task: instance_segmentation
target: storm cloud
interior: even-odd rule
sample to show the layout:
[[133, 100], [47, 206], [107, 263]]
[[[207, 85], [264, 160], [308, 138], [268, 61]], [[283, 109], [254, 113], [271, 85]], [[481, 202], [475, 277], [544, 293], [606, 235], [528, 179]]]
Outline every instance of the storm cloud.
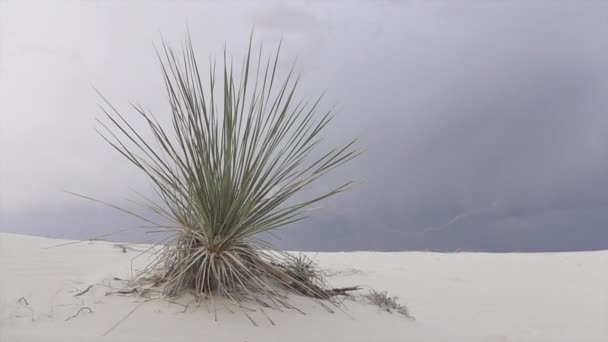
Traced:
[[[251, 29], [255, 28], [254, 41], [272, 49], [282, 36], [286, 63], [298, 56], [297, 68], [303, 75], [302, 95], [311, 96], [327, 89], [327, 105], [338, 104], [340, 111], [327, 133], [329, 143], [358, 136], [367, 153], [317, 185], [321, 188], [341, 179], [354, 178], [361, 182], [353, 190], [331, 199], [310, 219], [283, 230], [279, 244], [287, 248], [310, 250], [409, 250], [542, 251], [608, 249], [608, 20], [608, 3], [599, 1], [259, 1], [61, 1], [53, 2], [0, 1], [0, 230], [66, 238], [85, 238], [124, 228], [135, 227], [140, 223], [117, 211], [64, 194], [62, 190], [74, 191], [123, 205], [132, 189], [146, 191], [150, 184], [95, 134], [95, 117], [99, 116], [95, 86], [120, 107], [127, 110], [131, 100], [161, 114], [167, 110], [153, 44], [164, 38], [177, 44], [189, 26], [199, 56], [220, 55], [225, 41], [229, 51], [243, 52]], [[141, 229], [134, 228], [114, 239], [145, 240]]]

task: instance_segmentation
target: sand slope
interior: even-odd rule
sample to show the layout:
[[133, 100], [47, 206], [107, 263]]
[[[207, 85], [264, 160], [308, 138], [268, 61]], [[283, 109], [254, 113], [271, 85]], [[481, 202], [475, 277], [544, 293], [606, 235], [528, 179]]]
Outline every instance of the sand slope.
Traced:
[[[412, 252], [400, 253], [355, 252], [351, 253], [310, 253], [328, 272], [328, 280], [335, 286], [360, 285], [387, 291], [407, 304], [417, 321], [411, 321], [397, 314], [390, 314], [358, 301], [347, 301], [346, 313], [329, 313], [318, 305], [299, 297], [293, 300], [307, 315], [292, 311], [268, 311], [275, 327], [260, 313], [250, 314], [259, 326], [254, 326], [245, 315], [218, 304], [218, 321], [214, 320], [208, 304], [191, 304], [185, 311], [183, 306], [161, 301], [142, 302], [139, 298], [106, 294], [111, 288], [122, 286], [114, 277], [129, 278], [132, 260], [138, 253], [130, 249], [125, 253], [113, 244], [105, 242], [83, 242], [54, 248], [67, 241], [0, 233], [0, 341], [270, 341], [608, 341], [608, 251], [571, 253], [507, 254], [464, 253], [450, 254]], [[73, 296], [93, 284], [97, 284], [82, 296]], [[130, 313], [129, 317], [104, 336], [114, 325]], [[143, 260], [136, 259], [133, 264], [136, 269], [142, 266]], [[78, 316], [71, 318], [83, 307], [89, 307], [93, 312], [83, 309]], [[182, 298], [180, 303], [189, 304], [190, 298]]]

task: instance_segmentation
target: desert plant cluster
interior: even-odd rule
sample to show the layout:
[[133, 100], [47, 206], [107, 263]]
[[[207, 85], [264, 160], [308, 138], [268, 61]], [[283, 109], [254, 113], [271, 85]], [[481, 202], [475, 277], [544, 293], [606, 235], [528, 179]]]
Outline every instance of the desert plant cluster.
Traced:
[[298, 99], [299, 77], [295, 75], [293, 67], [282, 77], [279, 70], [280, 44], [275, 53], [265, 59], [262, 47], [255, 52], [250, 39], [249, 48], [239, 68], [225, 51], [220, 76], [216, 77], [216, 61], [209, 62], [208, 76], [204, 76], [188, 34], [184, 48], [176, 50], [166, 43], [157, 51], [170, 107], [170, 124], [140, 106], [134, 106], [135, 117], [149, 129], [145, 135], [131, 117], [122, 113], [102, 96], [104, 117], [100, 121], [99, 131], [106, 141], [148, 177], [157, 195], [154, 199], [146, 196], [142, 202], [155, 216], [144, 216], [125, 210], [151, 224], [153, 229], [169, 233], [150, 264], [139, 276], [140, 280], [153, 280], [167, 296], [176, 296], [188, 291], [200, 297], [219, 295], [235, 302], [250, 301], [265, 307], [291, 307], [284, 294], [291, 292], [317, 299], [330, 299], [336, 292], [327, 285], [320, 271], [312, 261], [283, 252], [260, 237], [260, 233], [270, 233], [291, 223], [304, 219], [312, 205], [346, 190], [353, 184], [349, 180], [325, 192], [306, 198], [299, 194], [322, 176], [356, 157], [360, 153], [353, 140], [339, 147], [323, 150], [319, 148], [322, 134], [333, 118], [332, 111], [319, 112], [322, 95], [310, 101]]

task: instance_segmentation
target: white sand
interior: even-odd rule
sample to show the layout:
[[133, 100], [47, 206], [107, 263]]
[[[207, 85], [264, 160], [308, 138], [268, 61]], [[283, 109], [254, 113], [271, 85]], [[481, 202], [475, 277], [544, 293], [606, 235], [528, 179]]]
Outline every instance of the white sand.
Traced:
[[[371, 252], [310, 254], [329, 272], [328, 280], [335, 286], [364, 285], [396, 295], [409, 307], [417, 321], [411, 321], [402, 316], [379, 311], [376, 307], [355, 301], [347, 301], [346, 313], [331, 314], [312, 302], [298, 297], [292, 299], [307, 315], [296, 312], [271, 310], [268, 315], [278, 324], [273, 326], [259, 313], [252, 314], [257, 328], [238, 310], [233, 313], [222, 307], [218, 308], [218, 320], [214, 321], [207, 304], [189, 306], [185, 313], [183, 307], [161, 301], [141, 302], [138, 298], [115, 295], [106, 296], [107, 287], [97, 285], [81, 296], [73, 296], [92, 284], [121, 285], [113, 277], [129, 278], [132, 258], [138, 253], [130, 249], [126, 254], [112, 244], [104, 242], [84, 242], [56, 248], [47, 248], [66, 241], [0, 233], [0, 341], [240, 341], [567, 341], [608, 341], [608, 251], [571, 253], [507, 254], [466, 253], [448, 254], [412, 252], [404, 253], [381, 253]], [[134, 312], [104, 338], [103, 334], [135, 308]], [[93, 309], [92, 314], [85, 309], [75, 318], [67, 320], [85, 306]], [[18, 301], [23, 296], [30, 305]], [[135, 262], [135, 267], [141, 267], [141, 262]]]

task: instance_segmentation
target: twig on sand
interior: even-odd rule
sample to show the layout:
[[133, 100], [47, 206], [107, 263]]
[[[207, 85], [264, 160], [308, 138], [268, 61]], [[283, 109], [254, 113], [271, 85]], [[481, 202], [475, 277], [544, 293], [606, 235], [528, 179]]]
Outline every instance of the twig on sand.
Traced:
[[327, 295], [331, 297], [332, 296], [336, 296], [340, 295], [347, 296], [351, 296], [350, 291], [357, 291], [361, 289], [361, 287], [359, 286], [350, 286], [352, 287], [334, 288], [326, 291]]
[[65, 321], [69, 321], [69, 320], [74, 318], [78, 316], [83, 310], [87, 310], [90, 312], [88, 313], [93, 313], [92, 309], [90, 307], [84, 306], [86, 307], [81, 307], [76, 314], [72, 316], [65, 319]]
[[139, 307], [148, 302], [149, 301], [145, 301], [140, 303], [135, 307], [127, 314], [114, 325], [103, 334], [103, 336], [106, 336], [107, 335], [117, 327], [130, 316], [136, 311]]
[[77, 297], [83, 295], [89, 291], [94, 285], [95, 284], [92, 284], [90, 285], [84, 290], [74, 295], [74, 297]]
[[259, 307], [261, 308], [259, 308], [260, 310], [271, 324], [274, 326], [276, 326], [276, 324], [275, 323], [263, 309], [263, 308]]
[[[22, 297], [16, 302], [20, 303], [25, 304], [25, 307], [30, 311], [31, 317], [31, 321], [34, 322], [35, 320], [34, 315], [34, 311], [32, 307], [30, 307], [29, 303], [25, 297]], [[20, 317], [19, 315], [18, 317]]]
[[29, 303], [25, 297], [21, 297], [18, 301], [18, 303], [23, 303], [27, 306], [29, 306]]
[[157, 297], [153, 298], [150, 298], [143, 301], [136, 306], [128, 313], [115, 324], [105, 332], [102, 336], [106, 336], [128, 318], [141, 306], [151, 301], [162, 299], [161, 297]]
[[43, 249], [48, 249], [65, 246], [75, 244], [86, 242], [100, 241], [104, 241], [103, 237], [104, 238], [110, 236], [114, 234], [119, 233], [126, 231], [128, 230], [126, 229], [120, 229], [122, 230], [115, 231], [110, 233], [97, 236], [86, 240], [82, 240], [72, 241], [56, 245], [46, 247]]
[[165, 302], [176, 305], [183, 307], [185, 309], [181, 312], [185, 313], [187, 309], [190, 304], [190, 303], [186, 305], [169, 299], [163, 299]]
[[137, 252], [142, 252], [142, 250], [132, 247], [130, 247], [134, 244], [124, 243], [115, 243], [114, 246], [121, 249], [123, 253], [127, 253], [128, 250], [131, 250]]
[[135, 288], [129, 288], [121, 289], [115, 292], [115, 293], [124, 294], [128, 294], [137, 293], [138, 291], [138, 289], [134, 287]]

